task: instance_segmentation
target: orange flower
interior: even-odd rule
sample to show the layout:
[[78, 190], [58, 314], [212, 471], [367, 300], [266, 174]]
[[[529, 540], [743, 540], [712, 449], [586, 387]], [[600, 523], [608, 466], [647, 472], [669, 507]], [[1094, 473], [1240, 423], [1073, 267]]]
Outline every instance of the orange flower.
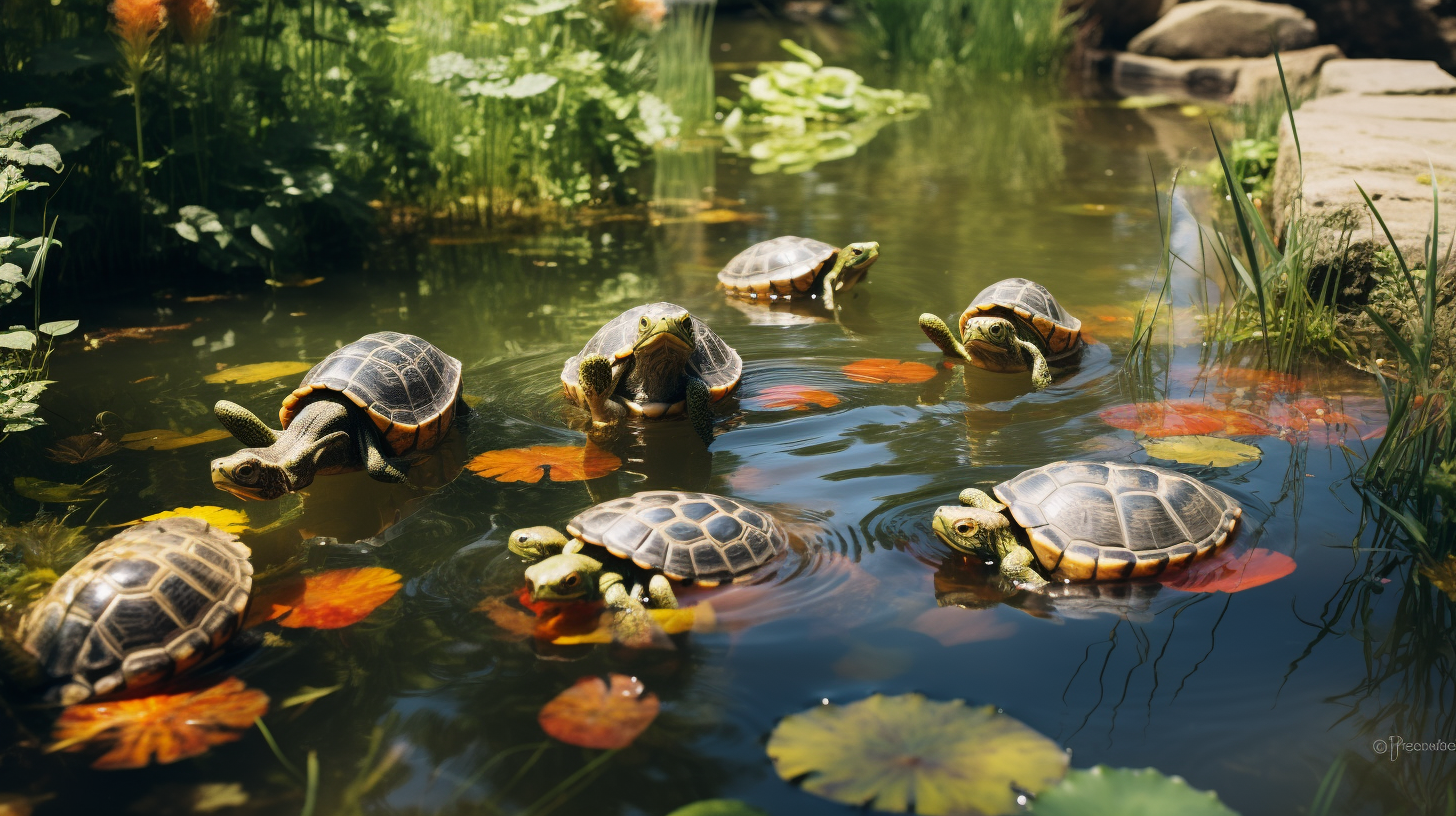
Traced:
[[168, 0], [169, 15], [181, 38], [188, 45], [196, 46], [204, 42], [210, 32], [210, 28], [217, 11], [217, 0]]
[[157, 36], [166, 25], [168, 16], [163, 0], [115, 0], [110, 7], [114, 20], [113, 30], [121, 42], [121, 49], [129, 70], [135, 78], [147, 69], [147, 62], [151, 45]]
[[618, 0], [618, 11], [624, 17], [645, 28], [654, 29], [659, 26], [666, 15], [667, 10], [663, 0]]

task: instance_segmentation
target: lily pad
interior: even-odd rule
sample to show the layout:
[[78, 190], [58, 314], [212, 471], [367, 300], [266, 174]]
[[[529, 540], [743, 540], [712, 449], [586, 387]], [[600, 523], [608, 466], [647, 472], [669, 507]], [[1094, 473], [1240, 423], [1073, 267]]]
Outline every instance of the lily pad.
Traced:
[[1155, 458], [1187, 464], [1220, 467], [1230, 467], [1260, 460], [1262, 453], [1258, 447], [1228, 439], [1208, 436], [1175, 436], [1166, 438], [1146, 441], [1142, 445], [1149, 455]]
[[758, 410], [806, 410], [810, 407], [832, 408], [840, 403], [840, 398], [832, 392], [798, 385], [779, 385], [766, 388], [758, 394], [746, 401], [749, 406]]
[[807, 792], [851, 806], [935, 816], [974, 814], [994, 816], [1019, 812], [1019, 790], [1038, 794], [1062, 778], [1068, 765], [1068, 755], [1049, 739], [991, 706], [973, 707], [960, 700], [938, 703], [916, 693], [892, 697], [877, 695], [844, 706], [824, 705], [782, 719], [771, 735], [766, 749], [779, 776], [786, 781], [799, 780]]
[[312, 364], [298, 361], [282, 361], [251, 364], [232, 367], [204, 376], [204, 381], [213, 384], [245, 384], [263, 382], [291, 375], [305, 372], [312, 368]]
[[934, 368], [922, 363], [880, 358], [870, 358], [843, 366], [841, 370], [850, 379], [858, 382], [904, 384], [927, 382], [937, 374]]
[[536, 483], [549, 473], [551, 481], [562, 482], [599, 478], [617, 470], [621, 465], [621, 459], [589, 442], [584, 447], [568, 446], [537, 446], [484, 452], [466, 463], [466, 468], [483, 478], [504, 482], [519, 482]]
[[13, 484], [16, 491], [20, 495], [38, 502], [66, 504], [92, 500], [102, 493], [106, 486], [102, 483], [70, 484], [53, 482], [31, 477], [16, 477]]
[[1158, 403], [1133, 403], [1111, 407], [1099, 412], [1098, 417], [1106, 424], [1153, 438], [1213, 433], [1222, 430], [1225, 426], [1224, 419], [1211, 415], [1207, 406], [1187, 401], [1171, 401]]
[[1061, 783], [1039, 795], [1029, 809], [1031, 813], [1047, 816], [1166, 816], [1171, 813], [1180, 816], [1239, 816], [1220, 801], [1215, 793], [1196, 790], [1178, 776], [1166, 776], [1152, 768], [1138, 770], [1114, 768], [1100, 765], [1089, 770], [1072, 770]]
[[1285, 577], [1295, 571], [1296, 563], [1289, 555], [1260, 548], [1238, 553], [1226, 552], [1212, 559], [1194, 564], [1175, 576], [1161, 582], [1169, 588], [1192, 592], [1236, 592], [1254, 588]]
[[401, 588], [401, 575], [393, 570], [381, 567], [358, 567], [332, 570], [277, 582], [260, 590], [251, 602], [245, 627], [276, 619], [280, 627], [292, 628], [339, 629], [360, 622], [395, 595]]
[[614, 749], [627, 747], [650, 725], [660, 711], [660, 702], [656, 695], [646, 691], [641, 681], [636, 678], [614, 673], [610, 675], [610, 686], [599, 677], [593, 676], [584, 677], [543, 706], [538, 715], [539, 724], [547, 734], [563, 742], [587, 748]]

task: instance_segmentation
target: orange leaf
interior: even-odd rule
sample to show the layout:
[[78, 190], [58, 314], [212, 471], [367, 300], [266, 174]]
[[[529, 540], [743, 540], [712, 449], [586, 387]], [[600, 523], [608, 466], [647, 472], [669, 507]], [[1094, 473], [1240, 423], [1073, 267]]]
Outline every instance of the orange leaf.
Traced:
[[1265, 397], [1279, 394], [1293, 394], [1303, 389], [1304, 383], [1296, 377], [1279, 372], [1255, 369], [1232, 367], [1214, 373], [1221, 382], [1236, 388], [1251, 388]]
[[767, 388], [747, 401], [751, 407], [760, 410], [773, 410], [777, 409], [806, 410], [812, 405], [824, 408], [832, 408], [840, 403], [840, 398], [832, 392], [813, 389], [798, 385], [779, 385]]
[[537, 483], [548, 471], [552, 481], [563, 482], [598, 478], [614, 471], [621, 466], [621, 460], [616, 456], [588, 442], [584, 447], [566, 446], [539, 446], [491, 451], [480, 454], [465, 464], [468, 469], [483, 478], [494, 479], [501, 482], [518, 482]]
[[92, 764], [97, 769], [141, 768], [151, 763], [167, 764], [205, 753], [211, 746], [235, 741], [268, 710], [269, 697], [261, 691], [247, 688], [241, 680], [229, 678], [205, 690], [153, 695], [147, 697], [78, 705], [67, 708], [56, 722], [53, 734], [56, 741], [46, 751], [80, 751], [94, 744], [109, 745], [110, 749]]
[[879, 358], [863, 360], [843, 366], [841, 370], [850, 379], [858, 382], [906, 384], [926, 382], [935, 376], [935, 369], [928, 365], [921, 363]]
[[587, 748], [614, 749], [627, 747], [649, 726], [659, 712], [660, 704], [656, 694], [646, 693], [644, 685], [636, 678], [614, 673], [609, 675], [610, 687], [599, 676], [584, 677], [543, 706], [538, 715], [538, 722], [547, 734], [563, 742]]
[[358, 623], [395, 595], [401, 587], [400, 576], [395, 570], [379, 567], [363, 567], [332, 570], [302, 577], [294, 577], [267, 587], [252, 599], [245, 627], [277, 619], [280, 626], [287, 628], [338, 629]]
[[1225, 421], [1224, 433], [1231, 435], [1261, 435], [1278, 436], [1280, 429], [1261, 417], [1248, 412], [1231, 410], [1218, 412], [1217, 416]]
[[1289, 555], [1260, 548], [1256, 548], [1236, 555], [1226, 552], [1210, 560], [1194, 564], [1181, 573], [1161, 583], [1170, 588], [1192, 592], [1237, 592], [1266, 584], [1295, 572], [1296, 563]]
[[1111, 426], [1137, 432], [1149, 437], [1182, 436], [1202, 435], [1222, 430], [1226, 424], [1223, 420], [1209, 414], [1210, 409], [1196, 403], [1176, 402], [1126, 404], [1106, 409], [1098, 413], [1100, 419]]

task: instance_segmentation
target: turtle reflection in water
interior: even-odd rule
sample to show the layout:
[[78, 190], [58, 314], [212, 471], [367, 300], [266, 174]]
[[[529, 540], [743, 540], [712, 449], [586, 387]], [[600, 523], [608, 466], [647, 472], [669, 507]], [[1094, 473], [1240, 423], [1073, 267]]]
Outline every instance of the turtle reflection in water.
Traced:
[[[961, 506], [938, 507], [932, 525], [936, 534], [956, 550], [997, 562], [1003, 575], [1021, 589], [1042, 589], [1049, 581], [1035, 568], [1039, 566], [1054, 578], [1072, 582], [1150, 578], [1211, 556], [1228, 540], [1241, 515], [1241, 506], [1226, 494], [1178, 472], [1153, 466], [1110, 463], [1059, 462], [1026, 471], [993, 489], [1000, 503], [972, 487], [960, 493]], [[1022, 545], [1013, 532], [1013, 521], [1025, 530], [1031, 548]]]
[[1053, 583], [1033, 591], [1023, 590], [1001, 573], [996, 564], [988, 565], [975, 556], [946, 559], [934, 575], [934, 588], [937, 605], [943, 607], [954, 606], [969, 609], [988, 609], [1004, 605], [1038, 618], [1052, 620], [1093, 618], [1106, 614], [1142, 624], [1153, 620], [1152, 602], [1163, 589], [1163, 585], [1152, 580], [1111, 582]]
[[736, 351], [683, 307], [661, 301], [627, 310], [597, 331], [580, 353], [566, 360], [561, 376], [564, 391], [569, 400], [590, 412], [594, 430], [609, 429], [630, 415], [658, 418], [686, 412], [699, 436], [708, 444], [712, 439], [712, 404], [726, 397], [738, 384], [744, 364]]
[[457, 410], [462, 412], [460, 362], [419, 337], [393, 332], [373, 333], [330, 354], [305, 375], [300, 385], [284, 400], [279, 414], [283, 432], [274, 431], [244, 407], [225, 400], [215, 404], [214, 411], [221, 424], [248, 448], [212, 462], [212, 480], [215, 487], [244, 499], [271, 500], [309, 486], [316, 476], [365, 469], [373, 479], [399, 483], [407, 479], [401, 465], [388, 457], [408, 457], [434, 447], [445, 435]]
[[[656, 628], [639, 599], [641, 586], [628, 587], [624, 573], [631, 573], [632, 564], [649, 574], [646, 594], [657, 609], [678, 607], [669, 579], [713, 586], [738, 580], [779, 556], [788, 548], [788, 537], [782, 526], [769, 514], [730, 498], [703, 493], [676, 491], [649, 491], [595, 505], [574, 517], [566, 527], [570, 540], [551, 527], [522, 528], [510, 534], [508, 549], [534, 563], [524, 574], [534, 601], [603, 600], [613, 614], [614, 639], [629, 645], [645, 645], [653, 640]], [[620, 561], [605, 562], [586, 553], [587, 544], [603, 549]]]
[[945, 354], [981, 368], [998, 372], [1017, 372], [1031, 370], [1034, 387], [1040, 392], [1051, 384], [1050, 364], [1071, 364], [1085, 347], [1081, 332], [1081, 322], [1062, 307], [1044, 286], [1023, 278], [1011, 278], [992, 284], [979, 293], [959, 318], [960, 340], [940, 317], [926, 312], [919, 317], [920, 328]]
[[852, 243], [841, 249], [821, 241], [794, 236], [782, 236], [750, 246], [735, 256], [718, 274], [719, 283], [732, 295], [764, 301], [817, 296], [827, 310], [834, 310], [836, 293], [847, 290], [863, 279], [879, 256], [879, 244], [874, 242]]

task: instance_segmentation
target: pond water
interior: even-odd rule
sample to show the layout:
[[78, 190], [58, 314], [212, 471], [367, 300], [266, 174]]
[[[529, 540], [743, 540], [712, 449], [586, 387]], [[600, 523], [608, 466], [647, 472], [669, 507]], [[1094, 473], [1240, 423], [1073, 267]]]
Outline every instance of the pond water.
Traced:
[[[269, 417], [298, 375], [243, 386], [204, 383], [219, 367], [266, 361], [314, 361], [369, 331], [396, 330], [422, 335], [465, 363], [464, 390], [477, 407], [414, 486], [384, 486], [358, 474], [322, 478], [297, 501], [246, 505], [210, 487], [207, 462], [237, 447], [227, 440], [170, 451], [127, 451], [76, 466], [48, 461], [38, 432], [8, 441], [3, 474], [76, 483], [107, 466], [104, 504], [84, 504], [69, 523], [118, 524], [166, 509], [206, 504], [246, 510], [264, 533], [244, 534], [260, 573], [296, 558], [312, 568], [379, 564], [403, 574], [404, 591], [364, 622], [341, 631], [267, 630], [268, 643], [230, 657], [223, 669], [273, 697], [269, 728], [295, 766], [316, 750], [320, 771], [318, 812], [660, 814], [701, 798], [738, 797], [777, 815], [847, 812], [778, 778], [763, 748], [777, 720], [817, 704], [909, 692], [996, 706], [1068, 749], [1072, 766], [1153, 767], [1213, 791], [1240, 814], [1290, 814], [1307, 806], [1331, 762], [1347, 748], [1368, 759], [1371, 720], [1343, 696], [1368, 678], [1360, 641], [1335, 633], [1309, 649], [1355, 564], [1349, 546], [1360, 513], [1347, 459], [1316, 423], [1306, 435], [1240, 437], [1262, 450], [1262, 460], [1228, 468], [1176, 466], [1234, 495], [1248, 510], [1231, 552], [1264, 547], [1298, 562], [1291, 576], [1240, 593], [1196, 593], [1152, 585], [1123, 600], [1004, 598], [984, 589], [984, 574], [930, 533], [930, 514], [968, 485], [987, 487], [1029, 468], [1067, 457], [1150, 461], [1129, 432], [1107, 426], [1097, 413], [1159, 390], [1174, 398], [1217, 396], [1217, 375], [1201, 379], [1196, 327], [1143, 391], [1120, 373], [1136, 306], [1157, 275], [1161, 238], [1152, 175], [1164, 186], [1184, 148], [1203, 144], [1205, 120], [1167, 108], [1144, 112], [1005, 88], [934, 86], [932, 111], [888, 126], [859, 154], [792, 175], [752, 173], [753, 159], [724, 154], [670, 155], [681, 190], [715, 187], [708, 218], [683, 202], [516, 238], [467, 234], [382, 245], [361, 269], [328, 269], [318, 284], [201, 303], [181, 293], [92, 315], [87, 327], [180, 325], [152, 339], [64, 345], [53, 360], [55, 435], [83, 432], [96, 411], [115, 411], [130, 429], [213, 429], [209, 405], [226, 397]], [[778, 566], [747, 586], [688, 594], [716, 606], [717, 627], [674, 638], [674, 650], [549, 645], [510, 632], [479, 607], [493, 599], [508, 605], [522, 566], [503, 547], [513, 527], [564, 522], [595, 501], [651, 487], [716, 491], [766, 506], [792, 527], [797, 546]], [[467, 458], [492, 449], [582, 444], [581, 412], [562, 405], [560, 364], [617, 312], [657, 299], [683, 304], [742, 354], [746, 373], [735, 397], [719, 407], [717, 439], [705, 451], [683, 420], [633, 426], [608, 448], [626, 464], [592, 482], [503, 483], [458, 470]], [[986, 283], [1019, 275], [1046, 284], [1098, 341], [1044, 393], [1032, 392], [1029, 377], [950, 368], [915, 326], [918, 313], [957, 314]], [[9, 789], [54, 794], [41, 813], [105, 813], [194, 784], [240, 782], [258, 813], [298, 812], [304, 794], [254, 731], [195, 760], [128, 773], [89, 770], [90, 754], [27, 754], [7, 770]], [[815, 305], [798, 314], [728, 301], [715, 287], [714, 272], [747, 245], [782, 234], [880, 242], [883, 257], [832, 318]], [[580, 676], [634, 674], [662, 701], [662, 713], [636, 743], [561, 787], [600, 753], [545, 740], [536, 711]], [[1372, 390], [1340, 372], [1307, 371], [1301, 394], [1340, 399], [1365, 433], [1381, 424]], [[940, 366], [930, 382], [882, 385], [849, 380], [841, 367], [871, 357]], [[833, 392], [839, 403], [800, 411], [766, 408], [753, 397], [782, 384]], [[43, 741], [52, 713], [15, 694], [7, 702]], [[1197, 298], [1201, 280], [1189, 271], [1176, 280], [1180, 307]], [[277, 707], [305, 687], [340, 689], [303, 706]]]

